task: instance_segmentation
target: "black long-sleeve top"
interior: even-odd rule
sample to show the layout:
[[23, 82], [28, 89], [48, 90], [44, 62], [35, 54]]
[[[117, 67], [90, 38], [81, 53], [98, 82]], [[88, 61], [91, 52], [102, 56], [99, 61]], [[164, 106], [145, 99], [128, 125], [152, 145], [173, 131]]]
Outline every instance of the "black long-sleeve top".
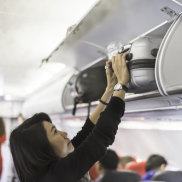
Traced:
[[102, 157], [105, 153], [108, 146], [114, 142], [115, 135], [117, 131], [120, 120], [124, 113], [125, 108], [125, 104], [120, 98], [116, 97], [112, 97], [109, 103], [104, 112], [102, 112], [98, 121], [95, 126], [88, 118], [87, 120], [82, 128], [82, 130], [73, 138], [72, 142], [75, 150], [67, 156], [51, 164], [46, 174], [39, 179], [38, 182], [76, 182], [90, 169], [92, 165]]

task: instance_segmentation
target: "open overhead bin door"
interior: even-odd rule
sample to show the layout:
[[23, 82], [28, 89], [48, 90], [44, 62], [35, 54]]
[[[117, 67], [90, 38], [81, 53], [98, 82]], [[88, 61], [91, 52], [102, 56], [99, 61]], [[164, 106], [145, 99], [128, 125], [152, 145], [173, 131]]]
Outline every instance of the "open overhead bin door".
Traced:
[[158, 86], [159, 92], [163, 95], [169, 95], [177, 93], [182, 93], [182, 15], [179, 15], [178, 17], [173, 23], [167, 32], [161, 44], [158, 54], [156, 62], [155, 70], [156, 80]]

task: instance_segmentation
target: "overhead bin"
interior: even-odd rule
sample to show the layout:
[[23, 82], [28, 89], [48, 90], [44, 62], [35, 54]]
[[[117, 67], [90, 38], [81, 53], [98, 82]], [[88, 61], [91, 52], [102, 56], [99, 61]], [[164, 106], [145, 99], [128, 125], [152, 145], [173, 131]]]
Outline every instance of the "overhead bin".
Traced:
[[130, 75], [130, 81], [128, 86], [129, 88], [129, 92], [140, 93], [150, 91], [157, 90], [157, 86], [156, 84], [154, 71], [155, 67], [156, 58], [159, 47], [162, 39], [161, 37], [147, 36], [143, 36], [136, 40], [131, 44], [130, 52], [129, 54], [131, 58], [127, 61], [128, 71], [129, 69]]
[[105, 71], [104, 67], [107, 60], [105, 57], [102, 57], [81, 71], [74, 74], [72, 76], [69, 80], [64, 89], [62, 96], [63, 107], [66, 109], [70, 106], [74, 105], [74, 109], [73, 113], [75, 113], [77, 104], [82, 103], [90, 103], [99, 99], [102, 95], [106, 87], [107, 83]]
[[182, 7], [170, 0], [105, 0], [101, 0], [80, 20], [70, 34], [67, 36], [65, 38], [56, 49], [52, 51], [52, 52], [47, 59], [47, 61], [52, 62], [61, 62], [78, 70], [84, 69], [87, 65], [91, 63], [95, 60], [103, 56], [107, 56], [107, 52], [106, 47], [110, 42], [119, 40], [122, 44], [126, 44], [133, 39], [139, 36], [145, 32], [169, 19], [169, 16], [161, 12], [160, 9], [165, 6], [171, 7], [173, 9], [177, 12], [182, 12]]
[[129, 51], [132, 55], [132, 59], [128, 61], [128, 66], [130, 73], [131, 79], [129, 85], [129, 91], [136, 93], [144, 93], [148, 92], [153, 91], [159, 92], [160, 95], [165, 96], [169, 95], [182, 94], [182, 48], [181, 50], [182, 42], [182, 38], [181, 34], [182, 30], [182, 14], [174, 16], [172, 21], [167, 22], [149, 31], [138, 37], [134, 40], [130, 42], [131, 46], [130, 51]]
[[177, 18], [170, 27], [162, 41], [157, 57], [157, 59], [155, 69], [156, 81], [158, 86], [159, 92], [163, 95], [169, 95], [177, 93], [182, 93], [182, 15], [179, 15]]
[[[182, 64], [182, 57], [181, 52], [182, 38], [180, 33], [182, 32], [182, 15], [178, 15], [171, 21], [167, 21], [160, 25], [137, 37], [133, 40], [128, 43], [131, 45], [129, 52], [132, 54], [132, 57], [127, 63], [130, 72], [131, 80], [130, 78], [129, 91], [131, 94], [126, 95], [126, 99], [127, 103], [126, 108], [129, 111], [158, 108], [168, 108], [182, 105], [182, 70], [181, 72]], [[64, 102], [65, 108], [70, 108], [68, 103]], [[171, 95], [171, 97], [162, 97], [166, 95]], [[68, 89], [66, 93], [70, 92]], [[103, 61], [102, 59], [103, 67], [104, 65]], [[89, 66], [93, 68], [93, 65]], [[64, 93], [63, 97], [66, 95]], [[72, 88], [74, 89], [74, 85]]]
[[[160, 12], [160, 8], [167, 6], [171, 7], [178, 12], [182, 12], [182, 7], [171, 1], [161, 0], [134, 0], [126, 1], [116, 0], [112, 1], [108, 0], [103, 0], [92, 9], [56, 49], [51, 54], [47, 60], [50, 61], [62, 62], [75, 68], [77, 71], [69, 81], [62, 86], [61, 93], [53, 91], [55, 87], [50, 86], [45, 95], [47, 99], [44, 101], [42, 91], [36, 93], [26, 101], [24, 107], [26, 111], [32, 110], [36, 110], [36, 103], [41, 101], [43, 107], [51, 102], [51, 112], [62, 112], [73, 108], [75, 95], [75, 85], [78, 74], [91, 68], [96, 68], [100, 66], [104, 66], [106, 60], [108, 56], [107, 46], [114, 41], [120, 41], [124, 46], [130, 44], [132, 48], [128, 51], [134, 56], [128, 62], [130, 73], [132, 77], [129, 87], [129, 93], [126, 97], [126, 107], [127, 111], [160, 108], [168, 108], [182, 105], [182, 69], [181, 54], [182, 38], [181, 34], [182, 30], [181, 15], [170, 18]], [[43, 109], [50, 113], [47, 108]], [[42, 100], [36, 100], [40, 97]], [[112, 7], [112, 2], [115, 5]], [[86, 105], [82, 104], [81, 107]], [[91, 86], [94, 88], [94, 84]], [[52, 97], [52, 100], [48, 99]]]

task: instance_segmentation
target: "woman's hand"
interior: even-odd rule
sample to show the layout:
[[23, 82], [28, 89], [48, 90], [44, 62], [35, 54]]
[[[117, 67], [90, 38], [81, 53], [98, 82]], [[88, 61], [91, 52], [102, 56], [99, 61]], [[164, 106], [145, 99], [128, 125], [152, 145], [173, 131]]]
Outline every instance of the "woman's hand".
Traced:
[[116, 75], [118, 82], [119, 83], [123, 84], [123, 85], [127, 86], [129, 81], [129, 74], [128, 69], [126, 63], [126, 54], [128, 53], [124, 53], [122, 54], [117, 54], [117, 55], [112, 57], [112, 67], [114, 71], [115, 76]]
[[112, 67], [112, 61], [110, 60], [109, 59], [106, 63], [106, 70], [107, 84], [106, 90], [110, 92], [113, 91], [114, 86], [116, 85], [117, 81], [116, 75], [115, 75], [113, 70]]

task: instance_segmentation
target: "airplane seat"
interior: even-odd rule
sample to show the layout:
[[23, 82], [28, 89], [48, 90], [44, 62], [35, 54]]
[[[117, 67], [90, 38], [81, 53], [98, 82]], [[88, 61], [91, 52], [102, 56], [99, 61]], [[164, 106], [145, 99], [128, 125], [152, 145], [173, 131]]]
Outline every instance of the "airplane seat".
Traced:
[[90, 179], [93, 181], [97, 179], [98, 178], [98, 174], [96, 168], [96, 162], [90, 169], [89, 171]]
[[173, 182], [182, 182], [182, 171], [162, 171], [164, 172], [157, 173], [155, 174], [152, 180], [157, 181]]
[[5, 143], [6, 137], [6, 133], [4, 134], [2, 135], [4, 136], [0, 136], [0, 177], [1, 179], [2, 167], [2, 161], [1, 150], [1, 146], [4, 141]]
[[120, 181], [129, 182], [140, 182], [141, 180], [141, 179], [140, 175], [132, 171], [122, 170], [124, 171], [114, 171], [106, 173], [102, 179], [101, 182], [122, 182]]
[[133, 162], [129, 162], [126, 166], [125, 169], [128, 170], [129, 170], [133, 171], [137, 173], [142, 177], [144, 176], [146, 172], [145, 169], [146, 162], [142, 161], [144, 162], [140, 162], [132, 161]]

